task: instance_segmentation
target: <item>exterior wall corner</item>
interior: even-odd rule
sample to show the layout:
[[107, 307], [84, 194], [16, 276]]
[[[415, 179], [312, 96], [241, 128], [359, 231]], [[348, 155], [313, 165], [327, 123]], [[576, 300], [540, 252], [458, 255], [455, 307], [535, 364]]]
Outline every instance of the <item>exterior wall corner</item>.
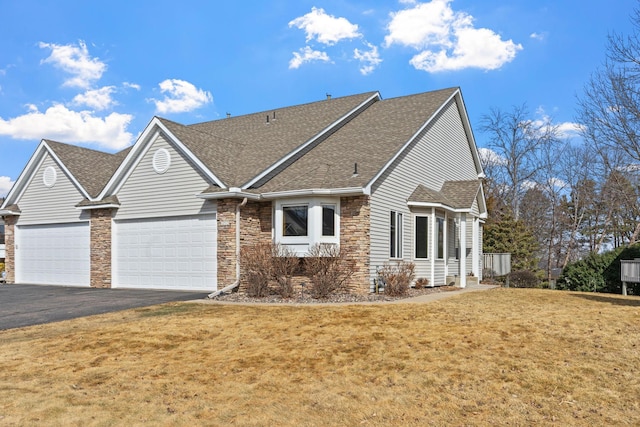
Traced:
[[96, 288], [111, 288], [112, 284], [112, 221], [113, 209], [95, 209], [90, 211], [90, 286]]

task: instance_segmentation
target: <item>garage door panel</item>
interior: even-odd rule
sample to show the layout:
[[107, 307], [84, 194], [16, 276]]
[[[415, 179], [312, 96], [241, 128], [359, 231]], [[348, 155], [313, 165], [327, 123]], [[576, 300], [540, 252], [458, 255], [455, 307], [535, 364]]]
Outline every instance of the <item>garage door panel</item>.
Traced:
[[217, 241], [215, 215], [196, 216], [118, 221], [115, 228], [114, 249], [114, 286], [165, 289], [200, 290], [216, 290], [216, 245]]
[[16, 232], [16, 282], [21, 283], [71, 285], [69, 286], [89, 286], [90, 278], [90, 236], [88, 223], [74, 223], [68, 224], [18, 226]]

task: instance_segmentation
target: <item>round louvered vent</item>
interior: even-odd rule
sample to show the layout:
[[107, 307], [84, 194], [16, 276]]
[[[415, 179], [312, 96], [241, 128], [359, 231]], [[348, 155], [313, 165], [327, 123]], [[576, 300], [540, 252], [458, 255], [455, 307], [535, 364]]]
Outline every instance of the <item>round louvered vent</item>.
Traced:
[[169, 169], [171, 161], [171, 157], [169, 152], [165, 148], [160, 148], [154, 153], [153, 160], [153, 168], [157, 174], [161, 174], [165, 172]]
[[43, 183], [45, 186], [50, 188], [54, 186], [56, 182], [57, 176], [57, 174], [55, 168], [51, 166], [49, 166], [44, 170], [43, 177]]

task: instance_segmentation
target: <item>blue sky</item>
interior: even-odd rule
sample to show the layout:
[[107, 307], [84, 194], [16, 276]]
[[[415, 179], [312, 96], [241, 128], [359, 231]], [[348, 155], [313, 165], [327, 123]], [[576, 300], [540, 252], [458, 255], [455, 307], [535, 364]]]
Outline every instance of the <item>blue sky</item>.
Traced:
[[384, 99], [453, 86], [461, 87], [478, 145], [484, 147], [484, 135], [478, 131], [481, 117], [494, 107], [506, 110], [526, 102], [534, 120], [549, 116], [569, 130], [575, 115], [575, 97], [604, 58], [607, 33], [614, 31], [631, 33], [630, 16], [639, 3], [635, 0], [536, 0], [478, 0], [386, 1], [340, 0], [240, 1], [236, 2], [143, 0], [128, 1], [0, 0], [0, 196], [5, 195], [42, 139], [51, 139], [111, 152], [130, 146], [155, 114], [185, 124], [205, 121], [325, 99], [327, 92], [335, 97], [378, 90]]

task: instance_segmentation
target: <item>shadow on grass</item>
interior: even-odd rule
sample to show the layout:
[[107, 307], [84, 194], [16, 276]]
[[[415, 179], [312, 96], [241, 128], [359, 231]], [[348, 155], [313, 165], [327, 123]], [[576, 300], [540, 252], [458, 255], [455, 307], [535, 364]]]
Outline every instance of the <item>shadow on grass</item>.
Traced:
[[577, 293], [571, 293], [572, 296], [581, 298], [596, 302], [606, 303], [615, 305], [635, 307], [640, 307], [640, 299], [636, 296], [627, 297], [614, 295], [599, 294]]

